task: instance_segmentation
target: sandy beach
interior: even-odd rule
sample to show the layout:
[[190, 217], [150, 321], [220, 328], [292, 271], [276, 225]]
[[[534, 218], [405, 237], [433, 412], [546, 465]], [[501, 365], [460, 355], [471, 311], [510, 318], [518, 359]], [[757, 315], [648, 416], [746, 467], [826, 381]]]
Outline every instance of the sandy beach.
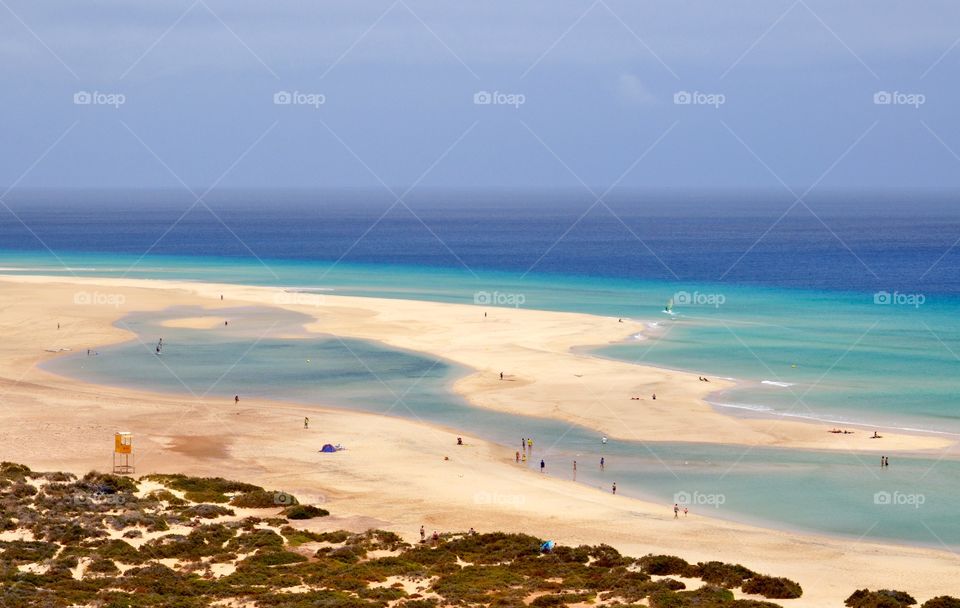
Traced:
[[[691, 561], [717, 559], [800, 581], [805, 591], [803, 598], [781, 602], [791, 606], [837, 606], [857, 587], [904, 589], [921, 599], [960, 592], [955, 579], [956, 559], [951, 552], [773, 531], [693, 514], [675, 522], [669, 505], [647, 503], [514, 466], [511, 452], [466, 433], [387, 417], [259, 401], [234, 404], [228, 387], [203, 399], [88, 385], [49, 374], [35, 365], [66, 350], [73, 352], [130, 339], [130, 334], [112, 324], [126, 313], [190, 305], [215, 309], [257, 304], [287, 308], [315, 317], [308, 331], [373, 340], [442, 357], [476, 371], [457, 382], [454, 389], [478, 407], [569, 420], [614, 438], [851, 450], [877, 450], [865, 428], [852, 435], [832, 435], [823, 426], [789, 421], [733, 418], [715, 411], [702, 399], [725, 385], [722, 381], [700, 382], [696, 375], [599, 359], [574, 352], [575, 347], [606, 344], [643, 331], [641, 323], [578, 314], [327, 295], [291, 294], [268, 288], [141, 280], [0, 277], [0, 308], [4, 339], [0, 344], [0, 458], [44, 470], [84, 471], [109, 468], [112, 433], [128, 429], [136, 434], [138, 474], [169, 472], [230, 477], [296, 493], [305, 502], [322, 502], [334, 515], [321, 525], [360, 529], [375, 526], [396, 530], [412, 540], [421, 524], [437, 530], [523, 531], [568, 544], [607, 542], [630, 554], [673, 553]], [[884, 433], [883, 450], [942, 450], [952, 445], [946, 438]], [[215, 331], [228, 317], [214, 314], [210, 317], [178, 319], [175, 325]], [[316, 452], [327, 440], [345, 444], [348, 450], [331, 455]], [[311, 417], [310, 430], [302, 429], [303, 416]], [[456, 446], [456, 435], [463, 434], [466, 446]]]

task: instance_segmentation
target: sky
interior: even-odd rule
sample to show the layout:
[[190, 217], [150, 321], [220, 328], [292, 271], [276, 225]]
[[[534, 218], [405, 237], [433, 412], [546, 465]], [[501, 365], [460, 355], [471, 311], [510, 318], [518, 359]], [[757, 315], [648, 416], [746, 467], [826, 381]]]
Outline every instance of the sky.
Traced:
[[960, 4], [951, 1], [683, 0], [628, 2], [604, 0], [451, 3], [434, 0], [321, 1], [165, 0], [79, 2], [4, 0], [0, 4], [0, 143], [0, 195], [35, 188], [180, 188], [196, 194], [219, 188], [379, 188], [394, 196], [425, 189], [567, 189], [597, 196], [636, 189], [764, 189], [795, 197], [831, 190], [953, 189], [960, 185], [960, 129], [954, 109], [960, 105]]

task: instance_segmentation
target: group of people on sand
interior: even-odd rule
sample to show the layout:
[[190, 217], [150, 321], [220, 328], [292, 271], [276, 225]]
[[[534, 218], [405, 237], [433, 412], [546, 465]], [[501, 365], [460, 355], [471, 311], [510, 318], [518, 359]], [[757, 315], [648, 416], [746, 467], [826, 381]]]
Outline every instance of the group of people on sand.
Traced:
[[[642, 400], [642, 398], [638, 396], [634, 396], [629, 399], [633, 400]], [[656, 400], [656, 393], [653, 393], [651, 397], [652, 400]]]
[[854, 432], [853, 431], [845, 430], [847, 429], [842, 430], [835, 428], [831, 430], [828, 432], [835, 434], [854, 434]]
[[[515, 451], [515, 463], [526, 463], [528, 449], [532, 456], [533, 442], [532, 438], [523, 437], [521, 440], [522, 451]], [[573, 478], [575, 481], [577, 476], [578, 466], [577, 461], [573, 460], [572, 464]], [[539, 465], [541, 474], [545, 473], [546, 465], [545, 460], [541, 459]], [[601, 456], [599, 463], [601, 471], [604, 471], [606, 463], [605, 457]], [[613, 494], [616, 494], [617, 490], [616, 482], [614, 482], [611, 489]], [[606, 444], [608, 440], [606, 436], [602, 436], [602, 443]]]
[[681, 509], [685, 517], [688, 515], [688, 507], [686, 506], [680, 507], [678, 503], [675, 503], [673, 508], [675, 519], [678, 519]]
[[[420, 533], [420, 543], [427, 543], [426, 532], [425, 528], [422, 524], [419, 531]], [[439, 542], [440, 538], [440, 534], [435, 529], [431, 535], [431, 543], [435, 545]], [[473, 536], [479, 533], [471, 526], [468, 531], [468, 535]]]
[[708, 378], [704, 377], [698, 376], [698, 380], [702, 382], [710, 382]]
[[888, 467], [889, 465], [889, 461], [888, 457], [884, 456], [881, 456], [881, 467]]

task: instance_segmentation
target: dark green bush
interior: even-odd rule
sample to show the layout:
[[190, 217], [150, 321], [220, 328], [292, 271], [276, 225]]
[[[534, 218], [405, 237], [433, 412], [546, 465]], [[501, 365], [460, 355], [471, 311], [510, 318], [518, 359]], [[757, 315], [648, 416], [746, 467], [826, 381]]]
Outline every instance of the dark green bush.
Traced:
[[691, 574], [693, 569], [690, 564], [681, 558], [675, 556], [663, 555], [651, 555], [640, 558], [639, 562], [643, 571], [648, 574], [657, 575], [676, 575], [685, 576]]
[[742, 591], [746, 593], [760, 595], [767, 598], [776, 599], [789, 599], [801, 597], [802, 593], [802, 588], [798, 583], [782, 577], [771, 577], [763, 575], [756, 575], [742, 584]]
[[960, 608], [960, 599], [950, 596], [938, 596], [925, 602], [920, 608]]
[[854, 608], [903, 608], [916, 604], [916, 600], [908, 594], [900, 591], [890, 590], [885, 590], [871, 591], [867, 589], [861, 589], [856, 591], [845, 601], [845, 605]]
[[310, 505], [297, 505], [286, 508], [282, 513], [287, 519], [294, 520], [301, 520], [310, 519], [318, 517], [324, 517], [329, 515], [329, 511]]

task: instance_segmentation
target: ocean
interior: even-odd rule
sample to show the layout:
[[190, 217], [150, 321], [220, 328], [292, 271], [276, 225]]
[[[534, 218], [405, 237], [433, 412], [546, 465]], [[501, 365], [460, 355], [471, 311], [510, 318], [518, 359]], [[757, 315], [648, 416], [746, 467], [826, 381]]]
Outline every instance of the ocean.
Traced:
[[[790, 416], [960, 435], [955, 379], [960, 361], [960, 250], [952, 248], [960, 236], [960, 214], [948, 195], [834, 194], [799, 202], [774, 194], [640, 193], [599, 202], [565, 193], [433, 193], [398, 202], [378, 194], [351, 192], [219, 192], [200, 204], [175, 192], [30, 192], [8, 196], [11, 212], [0, 210], [0, 265], [6, 273], [191, 279], [281, 286], [295, 290], [573, 311], [646, 320], [649, 330], [620, 344], [598, 347], [596, 355], [737, 379], [737, 388], [711, 396], [716, 407], [737, 415]], [[669, 444], [639, 445], [609, 446], [626, 465], [618, 483], [625, 492], [669, 502], [679, 492], [726, 497], [717, 515], [857, 537], [880, 518], [870, 536], [916, 543], [960, 545], [960, 527], [950, 513], [960, 469], [937, 454], [901, 460], [881, 477], [863, 474], [870, 457], [783, 450], [751, 450]], [[510, 447], [516, 438], [501, 436], [499, 417], [483, 412], [469, 415], [443, 388], [452, 369], [444, 371], [423, 401], [440, 404], [416, 415], [450, 426], [466, 423]], [[345, 370], [322, 380], [344, 407], [363, 407], [374, 395], [353, 395], [359, 385]], [[69, 371], [91, 379], [183, 391], [183, 387], [152, 384], [133, 368]], [[559, 458], [596, 451], [593, 433], [582, 430], [552, 446]], [[337, 345], [274, 344], [270, 355], [249, 360], [262, 373], [289, 347], [337, 353]], [[386, 365], [385, 377], [409, 378], [424, 363], [404, 360], [404, 366]], [[548, 421], [524, 421], [541, 437], [562, 436]], [[308, 400], [296, 393], [318, 379], [289, 380], [291, 400]], [[193, 367], [201, 386], [215, 370]], [[403, 358], [368, 345], [371, 357]], [[897, 501], [897, 497], [924, 497], [922, 507]], [[229, 352], [229, 345], [211, 345], [210, 353]], [[893, 506], [875, 503], [886, 492]], [[672, 315], [662, 310], [672, 300]]]

